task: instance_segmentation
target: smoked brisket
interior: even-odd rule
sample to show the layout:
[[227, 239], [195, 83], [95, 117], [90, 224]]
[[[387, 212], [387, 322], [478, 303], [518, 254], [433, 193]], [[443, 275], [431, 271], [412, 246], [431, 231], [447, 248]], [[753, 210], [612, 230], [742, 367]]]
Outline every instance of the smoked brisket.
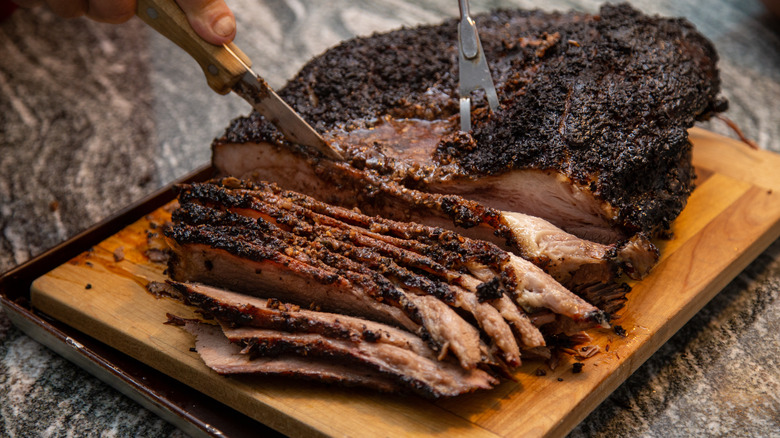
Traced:
[[[698, 121], [726, 108], [726, 102], [718, 96], [720, 83], [716, 66], [717, 55], [711, 43], [686, 20], [644, 15], [625, 4], [603, 6], [598, 14], [505, 10], [475, 16], [501, 102], [498, 112], [489, 112], [483, 99], [477, 99], [470, 133], [457, 132], [457, 77], [456, 20], [349, 40], [313, 59], [279, 92], [295, 109], [345, 151], [350, 166], [412, 189], [461, 195], [499, 210], [540, 216], [578, 236], [610, 245], [640, 233], [650, 236], [664, 231], [681, 211], [694, 184], [690, 142], [686, 130]], [[215, 163], [219, 163], [220, 145], [261, 143], [294, 149], [256, 113], [234, 121], [223, 137], [215, 142]], [[228, 167], [219, 169], [240, 177]], [[293, 178], [277, 183], [295, 183]]]

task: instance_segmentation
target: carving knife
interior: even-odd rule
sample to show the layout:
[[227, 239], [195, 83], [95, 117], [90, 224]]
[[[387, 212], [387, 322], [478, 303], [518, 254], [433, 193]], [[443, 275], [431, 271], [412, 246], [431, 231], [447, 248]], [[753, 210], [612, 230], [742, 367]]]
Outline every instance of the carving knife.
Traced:
[[221, 95], [233, 91], [252, 105], [254, 109], [275, 125], [289, 141], [308, 147], [332, 159], [343, 160], [342, 154], [326, 141], [298, 114], [271, 89], [265, 81], [251, 70], [251, 61], [235, 44], [231, 43], [220, 46], [210, 44], [197, 35], [190, 25], [183, 11], [174, 0], [139, 0], [137, 4], [136, 15], [158, 32], [182, 48], [196, 60], [203, 70], [209, 86]]

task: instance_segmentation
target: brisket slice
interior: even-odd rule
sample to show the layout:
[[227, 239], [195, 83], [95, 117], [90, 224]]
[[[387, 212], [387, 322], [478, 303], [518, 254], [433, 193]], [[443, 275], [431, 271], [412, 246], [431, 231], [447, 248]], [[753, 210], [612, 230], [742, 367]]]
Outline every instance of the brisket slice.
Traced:
[[224, 324], [232, 326], [243, 326], [291, 332], [311, 333], [335, 339], [385, 343], [410, 350], [421, 356], [433, 359], [437, 356], [420, 337], [392, 326], [346, 315], [306, 309], [274, 299], [265, 299], [246, 295], [198, 283], [183, 283], [168, 280], [167, 284], [153, 283], [149, 286], [189, 305], [196, 307], [206, 315], [217, 319]]
[[242, 352], [263, 357], [281, 354], [293, 354], [301, 356], [325, 358], [337, 362], [351, 363], [364, 366], [390, 376], [400, 384], [423, 396], [434, 398], [459, 395], [479, 389], [490, 389], [499, 382], [486, 372], [479, 369], [467, 370], [456, 364], [422, 357], [408, 350], [384, 343], [353, 342], [346, 340], [328, 338], [317, 334], [305, 333], [292, 333], [256, 328], [230, 328], [223, 326], [223, 332], [230, 341], [243, 346]]
[[173, 254], [169, 262], [169, 275], [176, 280], [201, 282], [209, 284], [217, 284], [230, 289], [257, 296], [274, 296], [283, 292], [286, 300], [305, 306], [321, 306], [326, 309], [364, 316], [371, 319], [395, 325], [413, 331], [419, 330], [420, 324], [408, 316], [403, 309], [381, 302], [343, 277], [332, 272], [314, 268], [289, 257], [263, 258], [255, 248], [240, 244], [228, 246], [207, 230], [180, 228], [170, 234]]
[[[720, 85], [716, 66], [717, 55], [712, 45], [685, 20], [646, 16], [627, 5], [604, 5], [597, 16], [580, 12], [500, 11], [476, 16], [483, 45], [501, 101], [499, 111], [489, 112], [483, 99], [477, 99], [470, 133], [457, 133], [457, 77], [456, 20], [349, 40], [313, 59], [279, 92], [294, 108], [344, 150], [350, 166], [412, 189], [460, 195], [501, 211], [519, 212], [542, 217], [572, 234], [604, 243], [615, 243], [640, 232], [649, 235], [664, 231], [683, 208], [694, 183], [690, 144], [686, 130], [697, 121], [726, 108], [726, 102], [718, 96]], [[267, 143], [290, 148], [272, 126], [256, 113], [234, 121], [221, 139], [215, 142], [215, 163], [224, 173], [236, 175], [231, 168], [220, 167], [221, 145]], [[276, 180], [284, 184], [293, 178]]]
[[253, 357], [241, 353], [241, 347], [230, 342], [223, 333], [221, 327], [190, 320], [175, 319], [176, 324], [181, 326], [196, 338], [195, 347], [199, 355], [207, 366], [220, 374], [227, 375], [233, 374], [278, 375], [352, 386], [361, 386], [385, 392], [398, 392], [402, 388], [391, 379], [374, 370], [349, 364], [338, 363], [322, 358], [302, 357], [290, 354], [271, 357]]

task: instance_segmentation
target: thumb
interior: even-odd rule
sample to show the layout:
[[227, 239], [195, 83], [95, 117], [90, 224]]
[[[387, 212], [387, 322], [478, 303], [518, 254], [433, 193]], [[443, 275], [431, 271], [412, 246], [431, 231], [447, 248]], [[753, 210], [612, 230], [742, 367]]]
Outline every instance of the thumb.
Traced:
[[197, 34], [207, 41], [215, 45], [219, 45], [231, 42], [235, 36], [236, 30], [236, 24], [234, 16], [232, 12], [223, 0], [176, 0], [185, 13], [191, 25]]

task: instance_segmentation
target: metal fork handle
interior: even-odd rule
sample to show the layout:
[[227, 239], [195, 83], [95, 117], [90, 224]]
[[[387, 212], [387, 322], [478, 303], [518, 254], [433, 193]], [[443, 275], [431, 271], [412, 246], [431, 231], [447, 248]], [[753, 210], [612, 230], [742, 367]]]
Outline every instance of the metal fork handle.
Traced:
[[498, 99], [487, 62], [479, 38], [476, 24], [470, 16], [468, 0], [459, 0], [461, 20], [458, 26], [459, 64], [459, 84], [461, 131], [467, 132], [471, 130], [471, 102], [470, 93], [480, 88], [484, 90], [490, 109], [494, 111], [498, 109]]
[[459, 30], [460, 32], [460, 49], [466, 59], [472, 59], [478, 56], [479, 52], [479, 45], [476, 24], [470, 16], [469, 5], [468, 0], [459, 0], [460, 16]]

